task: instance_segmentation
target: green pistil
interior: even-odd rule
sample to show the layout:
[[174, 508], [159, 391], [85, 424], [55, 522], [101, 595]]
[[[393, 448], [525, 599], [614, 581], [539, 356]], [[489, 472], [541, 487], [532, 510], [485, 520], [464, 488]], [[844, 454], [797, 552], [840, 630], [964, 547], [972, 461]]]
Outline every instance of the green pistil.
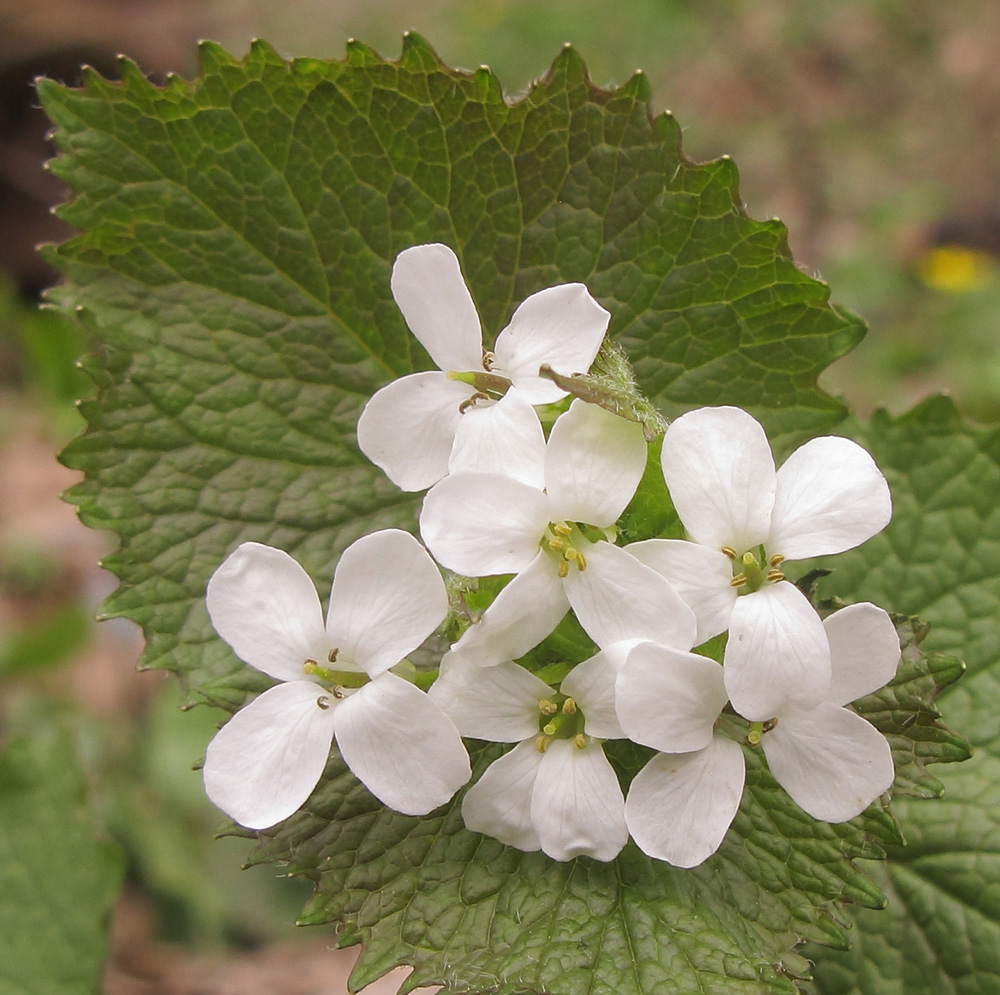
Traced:
[[303, 673], [317, 678], [322, 682], [332, 687], [359, 688], [368, 683], [370, 679], [368, 675], [362, 672], [344, 671], [335, 670], [320, 666], [315, 660], [306, 660], [303, 665]]
[[731, 547], [722, 547], [722, 551], [733, 561], [733, 577], [730, 584], [741, 594], [753, 593], [760, 590], [765, 584], [776, 583], [786, 578], [779, 568], [784, 559], [783, 555], [777, 554], [766, 559], [766, 569], [764, 565], [766, 556], [763, 546], [758, 546], [756, 551], [747, 551], [740, 558]]
[[767, 720], [755, 722], [751, 722], [747, 735], [747, 740], [748, 744], [754, 747], [759, 746], [763, 735], [775, 728], [778, 723], [778, 718], [773, 718]]
[[575, 700], [558, 692], [539, 702], [541, 739], [573, 739], [583, 734], [584, 717], [577, 707]]
[[483, 371], [447, 371], [447, 377], [452, 380], [470, 385], [478, 391], [491, 393], [496, 395], [503, 396], [511, 386], [510, 380], [500, 375]]

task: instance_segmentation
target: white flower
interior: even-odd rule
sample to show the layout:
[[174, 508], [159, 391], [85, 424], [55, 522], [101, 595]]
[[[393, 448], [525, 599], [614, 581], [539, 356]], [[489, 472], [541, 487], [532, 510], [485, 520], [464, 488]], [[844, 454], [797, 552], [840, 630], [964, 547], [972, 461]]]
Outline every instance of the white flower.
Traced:
[[203, 774], [208, 797], [237, 822], [252, 829], [267, 828], [294, 813], [308, 798], [324, 770], [334, 736], [344, 761], [372, 793], [389, 807], [408, 815], [424, 814], [447, 801], [470, 776], [468, 757], [455, 726], [421, 690], [389, 671], [436, 629], [447, 613], [447, 595], [437, 567], [413, 536], [395, 529], [365, 535], [345, 550], [336, 568], [325, 626], [318, 594], [305, 571], [285, 552], [250, 541], [239, 546], [212, 575], [207, 590], [207, 608], [215, 630], [244, 662], [280, 681], [233, 716], [208, 746]]
[[822, 626], [805, 596], [785, 578], [780, 568], [783, 561], [841, 552], [860, 544], [881, 530], [892, 516], [888, 485], [869, 454], [851, 440], [835, 437], [816, 438], [796, 450], [776, 472], [764, 430], [749, 414], [735, 407], [701, 408], [674, 420], [665, 434], [661, 458], [664, 475], [673, 503], [693, 543], [677, 540], [652, 540], [630, 546], [630, 552], [671, 580], [699, 618], [698, 643], [729, 628], [725, 660], [725, 684], [734, 709], [752, 721], [768, 719], [791, 705], [809, 708], [827, 696], [830, 678], [829, 648]]
[[584, 855], [608, 862], [618, 855], [627, 840], [622, 791], [600, 743], [592, 737], [614, 738], [623, 736], [614, 713], [614, 665], [604, 652], [576, 666], [562, 682], [560, 692], [509, 660], [485, 670], [454, 652], [444, 659], [440, 677], [428, 692], [467, 737], [519, 745], [491, 764], [463, 798], [462, 813], [467, 827], [525, 851], [543, 850], [551, 858], [563, 861]]
[[[709, 659], [644, 642], [630, 650], [616, 680], [616, 709], [623, 731], [633, 740], [661, 751], [632, 781], [624, 809], [630, 833], [644, 853], [682, 867], [696, 866], [716, 851], [737, 812], [744, 784], [745, 768], [741, 747], [713, 729], [727, 698], [721, 666]], [[878, 689], [892, 679], [900, 654], [895, 628], [885, 611], [866, 603], [843, 608], [822, 622], [831, 648], [833, 676], [827, 699], [808, 711], [791, 706], [757, 730], [773, 776], [804, 811], [826, 822], [842, 822], [854, 817], [891, 786], [894, 774], [890, 745], [882, 734], [844, 704]]]
[[646, 465], [646, 444], [640, 426], [577, 399], [555, 422], [544, 450], [523, 457], [544, 465], [544, 489], [498, 474], [458, 473], [441, 480], [426, 495], [420, 517], [421, 536], [443, 566], [471, 577], [516, 573], [476, 624], [469, 628], [455, 648], [484, 666], [518, 658], [548, 636], [571, 606], [582, 626], [601, 648], [629, 638], [649, 638], [688, 649], [694, 642], [695, 618], [666, 579], [605, 538], [633, 495]]
[[[566, 392], [538, 374], [543, 363], [564, 374], [588, 372], [605, 334], [610, 315], [591, 296], [583, 284], [573, 283], [548, 288], [525, 299], [497, 338], [493, 354], [484, 353], [479, 319], [454, 252], [443, 244], [427, 244], [405, 249], [394, 262], [391, 284], [393, 295], [408, 325], [440, 370], [407, 375], [379, 390], [366, 405], [357, 426], [359, 448], [404, 491], [423, 490], [456, 469], [491, 470], [505, 463], [504, 453], [541, 436], [541, 427], [530, 405], [550, 403], [564, 397]], [[516, 398], [510, 403], [490, 404], [491, 395], [506, 392]]]

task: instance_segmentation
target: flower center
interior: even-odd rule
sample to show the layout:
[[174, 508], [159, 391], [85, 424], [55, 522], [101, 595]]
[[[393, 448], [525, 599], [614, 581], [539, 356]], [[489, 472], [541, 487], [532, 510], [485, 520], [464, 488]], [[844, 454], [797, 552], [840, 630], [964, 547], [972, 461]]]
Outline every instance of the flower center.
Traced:
[[[329, 695], [320, 695], [317, 699], [317, 706], [325, 710], [331, 706], [331, 699], [342, 700], [371, 680], [366, 673], [360, 671], [335, 669], [321, 665], [313, 659], [306, 659], [303, 663], [303, 673], [312, 678], [318, 683], [329, 690]], [[336, 663], [339, 651], [335, 648], [328, 653], [327, 662], [331, 664]]]
[[507, 377], [491, 372], [492, 353], [484, 353], [483, 370], [479, 371], [447, 371], [447, 377], [452, 380], [467, 384], [474, 388], [474, 392], [459, 404], [459, 411], [463, 414], [480, 402], [491, 403], [504, 395], [511, 386], [511, 382]]
[[539, 725], [540, 733], [535, 742], [539, 752], [545, 752], [552, 739], [570, 739], [577, 749], [583, 749], [587, 744], [587, 737], [584, 732], [584, 717], [573, 698], [555, 692], [550, 696], [539, 701]]
[[593, 543], [585, 534], [579, 523], [561, 522], [549, 523], [540, 541], [540, 546], [557, 560], [559, 577], [564, 578], [568, 575], [571, 564], [581, 571], [585, 569], [587, 564], [585, 554], [581, 551]]
[[767, 557], [762, 544], [754, 551], [747, 551], [740, 557], [732, 547], [722, 547], [722, 551], [733, 561], [733, 575], [730, 584], [738, 590], [738, 594], [747, 594], [755, 592], [767, 585], [785, 580], [785, 576], [779, 568], [785, 557], [779, 553]]

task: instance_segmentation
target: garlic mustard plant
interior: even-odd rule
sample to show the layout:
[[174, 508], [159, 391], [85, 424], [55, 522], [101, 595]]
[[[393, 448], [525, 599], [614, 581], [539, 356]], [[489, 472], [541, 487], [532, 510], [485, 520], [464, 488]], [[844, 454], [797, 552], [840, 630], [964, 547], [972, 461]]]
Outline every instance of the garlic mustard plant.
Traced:
[[206, 791], [213, 802], [240, 824], [256, 829], [269, 827], [293, 814], [306, 800], [324, 771], [333, 739], [345, 761], [367, 788], [388, 807], [407, 814], [423, 814], [447, 801], [470, 776], [469, 758], [454, 725], [423, 691], [389, 671], [436, 630], [447, 612], [447, 597], [441, 575], [424, 549], [409, 533], [387, 529], [359, 539], [345, 550], [336, 568], [325, 625], [318, 595], [305, 570], [284, 551], [250, 541], [239, 546], [213, 574], [207, 589], [207, 606], [214, 628], [242, 660], [280, 682], [234, 715], [209, 744], [203, 772]]
[[725, 683], [733, 707], [748, 720], [766, 720], [788, 703], [809, 708], [824, 700], [830, 685], [830, 658], [826, 635], [806, 596], [785, 578], [782, 566], [786, 561], [847, 551], [879, 532], [891, 518], [891, 498], [886, 480], [866, 450], [849, 439], [831, 437], [817, 438], [797, 449], [777, 471], [763, 428], [747, 413], [734, 407], [701, 408], [677, 418], [666, 430], [661, 455], [663, 472], [674, 506], [694, 545], [684, 546], [677, 541], [653, 540], [631, 551], [676, 581], [700, 618], [699, 639], [729, 630], [725, 656]]
[[[358, 421], [358, 442], [362, 451], [405, 491], [423, 490], [459, 466], [482, 469], [483, 452], [499, 451], [494, 459], [502, 462], [504, 453], [517, 451], [521, 438], [541, 437], [541, 428], [529, 405], [556, 402], [567, 393], [538, 374], [543, 363], [564, 374], [588, 371], [602, 342], [610, 316], [579, 282], [550, 287], [528, 297], [515, 311], [508, 326], [498, 335], [493, 352], [484, 351], [479, 317], [453, 250], [442, 244], [412, 246], [398, 255], [392, 271], [391, 291], [408, 325], [440, 370], [411, 374], [390, 383], [371, 398]], [[513, 389], [525, 403], [515, 407], [494, 403]]]
[[453, 652], [442, 666], [441, 675], [428, 693], [466, 736], [519, 745], [491, 764], [465, 795], [461, 811], [467, 827], [525, 851], [541, 850], [557, 861], [585, 855], [607, 862], [619, 854], [627, 839], [622, 790], [601, 745], [602, 739], [623, 737], [614, 709], [615, 666], [607, 653], [600, 653], [574, 667], [562, 680], [559, 691], [510, 660], [486, 669]]
[[650, 638], [687, 649], [695, 642], [695, 616], [666, 579], [614, 543], [616, 522], [633, 495], [646, 466], [646, 446], [641, 426], [577, 399], [554, 423], [544, 454], [544, 488], [533, 487], [517, 479], [494, 474], [455, 473], [436, 484], [426, 495], [420, 516], [420, 532], [431, 553], [444, 567], [469, 576], [517, 574], [479, 621], [465, 633], [456, 648], [484, 666], [518, 658], [547, 636], [571, 607], [586, 631], [601, 648], [629, 638]]

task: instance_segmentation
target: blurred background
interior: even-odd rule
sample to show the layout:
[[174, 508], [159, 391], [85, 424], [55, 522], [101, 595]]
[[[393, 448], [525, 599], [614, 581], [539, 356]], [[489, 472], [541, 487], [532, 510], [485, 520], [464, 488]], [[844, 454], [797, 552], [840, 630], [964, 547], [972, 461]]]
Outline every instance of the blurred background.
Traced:
[[83, 425], [72, 403], [90, 390], [74, 360], [88, 348], [83, 333], [55, 314], [37, 309], [40, 292], [55, 280], [34, 249], [70, 233], [48, 213], [67, 193], [41, 166], [52, 153], [30, 81], [41, 73], [73, 85], [84, 62], [114, 77], [116, 53], [127, 53], [151, 77], [197, 75], [196, 40], [213, 37], [238, 56], [259, 36], [287, 55], [340, 58], [347, 38], [357, 37], [395, 59], [404, 29], [420, 30], [453, 67], [492, 66], [512, 98], [541, 75], [566, 40], [577, 46], [598, 85], [618, 85], [641, 66], [653, 86], [653, 110], [671, 109], [684, 129], [685, 153], [697, 161], [729, 153], [740, 167], [742, 196], [751, 217], [783, 219], [797, 263], [832, 284], [834, 299], [867, 319], [871, 332], [858, 349], [824, 374], [822, 383], [865, 415], [880, 405], [899, 413], [930, 392], [950, 391], [970, 418], [990, 422], [1000, 414], [1000, 5], [991, 0], [668, 0], [285, 0], [0, 0], [0, 742], [55, 716], [72, 725], [85, 765], [96, 821], [124, 848], [128, 868], [105, 985], [107, 995], [337, 995], [350, 964], [350, 954], [331, 954], [332, 933], [290, 926], [310, 889], [302, 882], [279, 881], [276, 867], [239, 871], [247, 841], [212, 838], [222, 818], [204, 799], [195, 763], [220, 718], [207, 708], [181, 711], [182, 695], [169, 675], [134, 671], [142, 640], [128, 623], [90, 621], [114, 580], [96, 566], [111, 540], [82, 526], [58, 495], [76, 480], [53, 456]]

